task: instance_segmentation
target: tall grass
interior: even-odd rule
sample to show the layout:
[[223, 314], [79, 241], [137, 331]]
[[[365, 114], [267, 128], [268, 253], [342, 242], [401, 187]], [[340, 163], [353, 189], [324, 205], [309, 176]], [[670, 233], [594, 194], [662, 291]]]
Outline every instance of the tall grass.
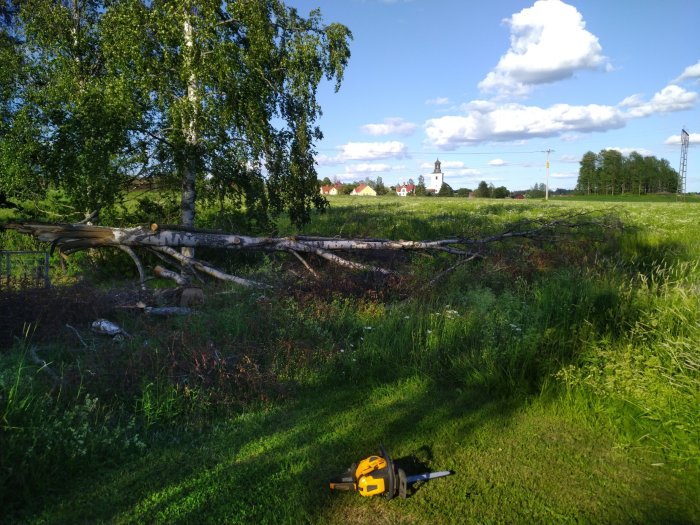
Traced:
[[588, 346], [578, 366], [571, 365], [557, 373], [568, 388], [573, 389], [597, 414], [602, 414], [620, 430], [622, 442], [627, 446], [642, 448], [670, 459], [687, 463], [700, 464], [700, 422], [697, 408], [700, 402], [700, 326], [697, 318], [700, 302], [697, 292], [698, 263], [681, 262], [673, 265], [663, 264], [620, 285], [620, 295], [632, 295], [640, 316], [619, 339], [614, 340], [598, 337]]
[[9, 512], [40, 497], [45, 490], [87, 467], [93, 468], [114, 463], [125, 451], [142, 449], [145, 445], [135, 427], [135, 418], [115, 412], [114, 407], [91, 394], [80, 392], [68, 398], [62, 393], [30, 356], [32, 339], [28, 336], [8, 352], [0, 356], [0, 491], [4, 511]]

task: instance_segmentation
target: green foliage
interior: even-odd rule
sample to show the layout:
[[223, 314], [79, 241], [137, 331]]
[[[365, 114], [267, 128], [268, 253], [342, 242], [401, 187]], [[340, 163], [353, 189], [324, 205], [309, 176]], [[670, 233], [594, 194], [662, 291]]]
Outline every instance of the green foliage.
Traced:
[[414, 193], [415, 195], [420, 197], [423, 196], [427, 196], [427, 190], [425, 184], [424, 176], [420, 175], [418, 178], [418, 182], [416, 185]]
[[245, 212], [253, 223], [265, 224], [284, 210], [297, 226], [309, 221], [311, 209], [327, 206], [318, 192], [313, 157], [314, 144], [323, 135], [315, 123], [321, 113], [315, 94], [324, 77], [339, 86], [349, 57], [350, 30], [339, 24], [323, 25], [319, 10], [304, 18], [279, 0], [258, 0], [247, 2], [195, 2], [188, 6], [170, 0], [106, 2], [94, 0], [69, 3], [34, 0], [27, 2], [3, 24], [0, 39], [2, 122], [0, 129], [0, 182], [9, 196], [40, 201], [52, 188], [64, 191], [72, 209], [62, 212], [65, 217], [80, 217], [87, 210], [113, 208], [133, 182], [146, 178], [157, 181], [175, 175], [182, 187], [181, 220], [185, 225], [194, 225], [196, 199]]
[[526, 196], [529, 198], [544, 198], [546, 195], [546, 185], [543, 183], [535, 183], [533, 187], [526, 192]]
[[475, 191], [475, 196], [479, 198], [487, 198], [491, 197], [491, 189], [488, 184], [484, 181], [481, 181]]
[[507, 198], [510, 194], [509, 190], [504, 186], [500, 186], [493, 189], [492, 196], [495, 198], [500, 199]]
[[450, 197], [454, 196], [454, 191], [447, 183], [443, 183], [439, 190], [437, 194], [437, 196], [442, 197]]
[[576, 189], [579, 194], [586, 194], [611, 195], [629, 193], [641, 195], [650, 193], [665, 192], [674, 193], [678, 190], [679, 176], [666, 159], [658, 159], [653, 156], [643, 156], [637, 152], [633, 152], [628, 156], [623, 156], [618, 150], [603, 150], [597, 154], [590, 151], [584, 154], [580, 162], [580, 166]]

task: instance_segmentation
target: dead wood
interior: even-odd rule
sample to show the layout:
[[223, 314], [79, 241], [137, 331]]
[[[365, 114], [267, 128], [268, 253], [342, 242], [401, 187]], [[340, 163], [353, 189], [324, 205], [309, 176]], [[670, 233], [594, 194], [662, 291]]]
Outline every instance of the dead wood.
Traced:
[[[10, 223], [3, 227], [34, 236], [38, 240], [51, 243], [52, 247], [67, 253], [90, 248], [117, 247], [129, 253], [138, 268], [142, 283], [145, 279], [142, 266], [133, 248], [148, 249], [162, 258], [166, 257], [193, 271], [194, 275], [202, 274], [247, 287], [265, 287], [263, 284], [226, 273], [206, 262], [185, 255], [178, 249], [203, 247], [229, 250], [286, 252], [295, 255], [311, 274], [315, 272], [301, 254], [315, 255], [335, 265], [353, 270], [362, 270], [386, 275], [394, 273], [385, 268], [350, 260], [346, 255], [355, 253], [400, 251], [424, 253], [445, 253], [459, 258], [455, 267], [483, 255], [488, 245], [515, 239], [533, 239], [550, 242], [589, 226], [609, 227], [608, 216], [596, 216], [590, 212], [577, 212], [556, 218], [521, 221], [498, 233], [478, 238], [458, 236], [435, 240], [412, 241], [384, 239], [350, 239], [310, 236], [270, 237], [254, 237], [212, 230], [203, 230], [153, 224], [148, 227], [114, 228], [84, 224], [50, 224], [34, 222]], [[157, 275], [175, 280], [180, 286], [185, 284], [181, 276], [159, 266], [155, 270]]]

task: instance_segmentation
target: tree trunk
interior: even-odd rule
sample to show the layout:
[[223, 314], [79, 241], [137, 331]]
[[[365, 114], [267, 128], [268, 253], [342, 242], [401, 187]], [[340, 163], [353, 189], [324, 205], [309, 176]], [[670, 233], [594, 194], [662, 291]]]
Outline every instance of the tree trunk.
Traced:
[[[183, 25], [183, 31], [185, 46], [185, 57], [184, 66], [188, 73], [187, 94], [188, 118], [183, 133], [185, 141], [184, 159], [182, 165], [181, 225], [187, 228], [195, 228], [196, 185], [198, 145], [198, 132], [197, 128], [198, 104], [197, 80], [193, 71], [195, 50], [192, 20], [194, 8], [187, 8]], [[183, 247], [181, 251], [183, 256], [194, 258], [194, 249], [190, 247]]]

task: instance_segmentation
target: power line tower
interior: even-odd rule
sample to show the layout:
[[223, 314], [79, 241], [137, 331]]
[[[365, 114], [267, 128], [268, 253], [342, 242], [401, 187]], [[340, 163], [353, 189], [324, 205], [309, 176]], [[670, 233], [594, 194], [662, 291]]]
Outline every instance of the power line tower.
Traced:
[[681, 136], [681, 154], [679, 174], [678, 196], [683, 196], [686, 192], [687, 159], [687, 155], [689, 144], [689, 136], [688, 132], [684, 129], [682, 129]]

